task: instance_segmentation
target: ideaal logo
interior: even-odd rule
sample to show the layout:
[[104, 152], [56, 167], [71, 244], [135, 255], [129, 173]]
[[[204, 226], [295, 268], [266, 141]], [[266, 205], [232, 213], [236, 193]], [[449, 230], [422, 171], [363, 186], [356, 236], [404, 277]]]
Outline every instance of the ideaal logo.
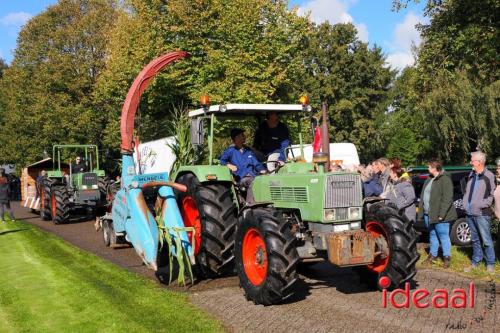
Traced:
[[[390, 286], [391, 282], [390, 278], [386, 276], [379, 278], [379, 285], [383, 288], [382, 295], [382, 307], [387, 308], [389, 302], [392, 307], [397, 308], [410, 308], [410, 301], [416, 308], [426, 308], [430, 306], [434, 308], [447, 308], [451, 306], [453, 308], [475, 308], [474, 297], [475, 288], [473, 280], [470, 282], [468, 290], [459, 288], [454, 288], [451, 294], [445, 289], [435, 289], [433, 293], [424, 288], [413, 290], [415, 291], [410, 292], [410, 283], [406, 281], [404, 289], [396, 289], [388, 293], [387, 288]], [[398, 303], [395, 298], [399, 295], [403, 296], [398, 298]]]

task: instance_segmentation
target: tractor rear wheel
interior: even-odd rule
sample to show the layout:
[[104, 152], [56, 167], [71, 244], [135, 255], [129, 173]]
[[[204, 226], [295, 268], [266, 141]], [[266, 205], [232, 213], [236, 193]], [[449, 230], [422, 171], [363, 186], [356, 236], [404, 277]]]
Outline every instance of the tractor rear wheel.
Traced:
[[179, 183], [186, 185], [188, 190], [184, 193], [177, 193], [177, 202], [186, 227], [193, 227], [195, 231], [195, 244], [193, 244], [197, 265], [202, 276], [209, 278], [232, 271], [234, 261], [234, 236], [237, 220], [237, 210], [233, 201], [231, 185], [220, 183], [207, 183], [201, 184], [193, 174], [186, 174], [175, 180]]
[[410, 221], [398, 214], [396, 210], [381, 203], [377, 203], [370, 206], [367, 212], [366, 219], [366, 229], [375, 237], [377, 246], [376, 252], [381, 253], [375, 259], [373, 264], [364, 267], [365, 272], [360, 276], [364, 279], [371, 285], [376, 285], [378, 289], [395, 289], [411, 279], [416, 273], [416, 263], [420, 256], [417, 251], [416, 247], [418, 238], [418, 234], [414, 229]]
[[235, 256], [236, 268], [241, 286], [244, 290], [247, 300], [251, 300], [256, 304], [270, 305], [280, 302], [293, 295], [294, 291], [294, 285], [297, 280], [297, 266], [299, 262], [299, 258], [296, 248], [296, 239], [290, 228], [289, 222], [285, 221], [279, 212], [273, 209], [256, 208], [248, 212], [237, 229], [235, 237]]
[[100, 205], [103, 206], [107, 203], [107, 190], [109, 183], [109, 179], [106, 177], [98, 177], [98, 187], [100, 194]]
[[44, 177], [39, 185], [40, 187], [40, 218], [43, 220], [50, 220], [51, 218], [51, 189], [52, 181], [46, 177]]
[[52, 189], [51, 204], [52, 222], [55, 224], [59, 224], [66, 223], [69, 219], [70, 214], [69, 203], [69, 196], [66, 187], [56, 187]]

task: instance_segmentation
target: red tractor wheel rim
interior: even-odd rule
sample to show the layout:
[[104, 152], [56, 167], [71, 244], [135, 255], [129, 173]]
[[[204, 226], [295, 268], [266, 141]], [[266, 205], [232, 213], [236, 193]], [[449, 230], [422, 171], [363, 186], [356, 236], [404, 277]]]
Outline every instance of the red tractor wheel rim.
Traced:
[[252, 228], [247, 231], [244, 237], [242, 247], [242, 259], [246, 275], [252, 284], [257, 286], [263, 283], [266, 279], [268, 266], [268, 261], [266, 247], [264, 240], [258, 230]]
[[[378, 222], [371, 221], [366, 224], [366, 230], [371, 233], [374, 238], [384, 237], [388, 244], [389, 240], [385, 231], [382, 225]], [[379, 255], [375, 257], [373, 264], [367, 266], [369, 270], [379, 273], [383, 272], [386, 268], [389, 262], [390, 256], [390, 251], [387, 256], [383, 257]]]
[[[195, 235], [194, 254], [197, 255], [200, 249], [201, 241], [201, 234], [202, 230], [201, 219], [200, 214], [195, 201], [191, 196], [187, 196], [182, 199], [181, 213], [184, 223], [185, 227], [193, 227], [195, 231]], [[189, 241], [192, 242], [192, 232], [188, 232]]]
[[55, 217], [57, 212], [57, 203], [55, 194], [53, 194], [51, 198], [51, 204], [52, 216]]

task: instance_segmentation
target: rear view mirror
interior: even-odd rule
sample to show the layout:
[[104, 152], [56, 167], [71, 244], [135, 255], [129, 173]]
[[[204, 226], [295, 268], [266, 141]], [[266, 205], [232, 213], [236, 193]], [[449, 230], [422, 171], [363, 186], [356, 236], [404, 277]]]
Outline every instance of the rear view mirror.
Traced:
[[191, 119], [191, 143], [194, 145], [202, 145], [204, 142], [204, 126], [203, 119], [201, 118], [194, 118], [196, 119]]

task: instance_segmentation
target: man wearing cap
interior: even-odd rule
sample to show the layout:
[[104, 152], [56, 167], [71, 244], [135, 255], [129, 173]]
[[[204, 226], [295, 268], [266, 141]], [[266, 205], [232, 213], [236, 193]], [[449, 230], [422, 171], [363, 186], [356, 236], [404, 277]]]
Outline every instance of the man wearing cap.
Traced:
[[231, 171], [237, 182], [247, 188], [247, 195], [246, 200], [248, 204], [253, 204], [254, 200], [251, 185], [255, 177], [260, 173], [265, 173], [266, 170], [263, 164], [259, 162], [251, 149], [245, 145], [245, 137], [244, 130], [240, 128], [233, 128], [230, 133], [233, 144], [222, 153], [220, 160], [221, 165], [226, 165]]

